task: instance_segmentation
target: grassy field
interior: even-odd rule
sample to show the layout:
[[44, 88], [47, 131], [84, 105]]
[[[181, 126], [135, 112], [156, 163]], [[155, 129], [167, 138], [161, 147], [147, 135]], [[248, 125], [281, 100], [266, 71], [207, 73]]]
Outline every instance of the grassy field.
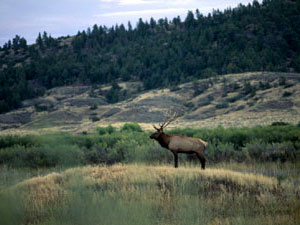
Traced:
[[205, 170], [201, 170], [198, 160], [192, 155], [188, 156], [183, 154], [179, 155], [179, 169], [173, 168], [173, 155], [149, 138], [150, 132], [142, 130], [138, 123], [127, 123], [120, 129], [110, 126], [97, 128], [93, 134], [83, 134], [57, 133], [44, 135], [0, 136], [0, 225], [107, 225], [116, 224], [133, 225], [137, 224], [182, 225], [205, 224], [209, 225], [270, 224], [300, 224], [300, 125], [277, 123], [272, 125], [247, 128], [227, 128], [219, 127], [212, 129], [174, 129], [166, 132], [202, 138], [210, 144], [206, 150], [207, 166]]
[[[163, 165], [149, 166], [141, 164], [119, 164], [111, 166], [86, 166], [67, 169], [43, 170], [30, 170], [26, 171], [1, 167], [0, 215], [1, 224], [41, 224], [45, 225], [70, 224], [126, 224], [130, 225], [139, 224], [235, 224], [300, 224], [299, 180], [295, 177], [300, 170], [299, 164], [279, 164], [273, 163], [250, 165], [244, 163], [212, 164], [205, 172], [198, 167], [187, 165], [175, 169], [169, 165]], [[287, 179], [281, 179], [282, 174], [288, 175]]]

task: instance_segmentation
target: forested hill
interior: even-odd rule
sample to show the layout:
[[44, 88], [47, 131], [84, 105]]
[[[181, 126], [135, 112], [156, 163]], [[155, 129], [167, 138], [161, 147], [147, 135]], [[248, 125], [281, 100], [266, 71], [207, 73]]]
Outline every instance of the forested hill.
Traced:
[[144, 90], [159, 87], [175, 86], [179, 83], [201, 78], [230, 73], [236, 73], [248, 71], [291, 71], [300, 72], [300, 1], [282, 0], [264, 0], [261, 4], [256, 1], [246, 6], [241, 5], [233, 9], [227, 9], [222, 12], [217, 10], [206, 16], [201, 15], [201, 8], [193, 12], [189, 11], [184, 19], [177, 17], [171, 20], [165, 19], [145, 21], [139, 20], [137, 26], [133, 28], [129, 21], [128, 26], [118, 25], [110, 28], [96, 25], [71, 37], [53, 38], [45, 32], [37, 37], [36, 44], [27, 45], [26, 40], [17, 35], [12, 41], [8, 41], [0, 50], [0, 112], [4, 112], [21, 106], [22, 100], [44, 94], [45, 90], [57, 86], [68, 85], [76, 83], [85, 84], [100, 84], [112, 82], [116, 80], [125, 81], [142, 81]]

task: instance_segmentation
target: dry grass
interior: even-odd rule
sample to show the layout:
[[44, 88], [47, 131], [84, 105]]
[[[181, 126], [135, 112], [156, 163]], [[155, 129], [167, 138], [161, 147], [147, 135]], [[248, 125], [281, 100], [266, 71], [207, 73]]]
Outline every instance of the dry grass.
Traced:
[[160, 192], [162, 188], [170, 189], [166, 191], [175, 191], [185, 195], [184, 190], [192, 186], [198, 191], [202, 191], [204, 195], [211, 191], [220, 193], [225, 192], [231, 192], [258, 195], [265, 193], [270, 193], [282, 191], [278, 185], [277, 179], [257, 174], [237, 172], [225, 169], [207, 169], [204, 171], [197, 168], [182, 168], [176, 169], [169, 166], [152, 166], [130, 165], [115, 165], [110, 167], [106, 166], [91, 166], [69, 169], [61, 174], [55, 173], [40, 177], [36, 177], [22, 182], [13, 187], [13, 191], [18, 191], [26, 192], [26, 201], [30, 202], [34, 209], [50, 204], [60, 203], [70, 188], [75, 185], [80, 181], [80, 185], [87, 187], [93, 187], [104, 186], [106, 191], [115, 192], [122, 192], [128, 194], [132, 194], [139, 189], [150, 189], [154, 192]]
[[[300, 121], [300, 93], [299, 74], [260, 72], [253, 73], [231, 74], [225, 76], [199, 81], [201, 87], [201, 82], [208, 82], [212, 81], [213, 85], [209, 85], [200, 95], [194, 97], [194, 90], [193, 83], [180, 84], [178, 91], [170, 91], [169, 89], [153, 90], [142, 93], [136, 97], [115, 104], [103, 105], [98, 105], [98, 109], [91, 111], [89, 108], [90, 103], [89, 94], [91, 87], [86, 86], [78, 87], [67, 87], [55, 88], [48, 91], [49, 95], [40, 98], [41, 101], [45, 100], [53, 102], [56, 111], [60, 111], [69, 112], [62, 121], [61, 117], [53, 116], [50, 121], [48, 113], [42, 112], [34, 112], [33, 106], [17, 110], [16, 113], [26, 112], [30, 113], [32, 122], [24, 125], [7, 123], [0, 124], [1, 127], [12, 128], [5, 130], [1, 130], [0, 134], [8, 134], [33, 132], [32, 129], [37, 129], [43, 133], [55, 131], [67, 131], [78, 133], [83, 131], [92, 132], [96, 126], [104, 126], [108, 124], [118, 127], [126, 121], [135, 119], [137, 121], [150, 123], [143, 123], [142, 127], [146, 129], [151, 129], [151, 121], [155, 122], [162, 119], [162, 115], [169, 109], [176, 110], [183, 114], [178, 123], [182, 127], [204, 127], [213, 128], [221, 125], [225, 127], [238, 127], [262, 125], [267, 125], [278, 121], [296, 124]], [[261, 89], [257, 90], [255, 96], [250, 97], [246, 96], [234, 102], [229, 102], [228, 108], [216, 109], [216, 105], [227, 100], [231, 97], [240, 94], [246, 81], [259, 87], [259, 81], [270, 84], [270, 88], [265, 90]], [[108, 117], [101, 117], [104, 113], [115, 107], [121, 108], [121, 111]], [[234, 83], [237, 83], [241, 88], [227, 93], [223, 96], [224, 90]], [[140, 83], [120, 83], [122, 87], [128, 89], [135, 89]], [[75, 100], [86, 101], [86, 105], [72, 105], [66, 103]], [[279, 85], [279, 77], [286, 77], [286, 83], [291, 86]], [[214, 96], [205, 106], [201, 105], [207, 96]], [[101, 121], [91, 122], [91, 116], [97, 116]], [[194, 107], [190, 109], [183, 104], [189, 102], [193, 103]], [[284, 92], [290, 92], [292, 96], [283, 97]], [[213, 110], [214, 113], [207, 113], [208, 109]], [[196, 117], [193, 115], [204, 115], [204, 117]], [[179, 101], [170, 101], [170, 98], [175, 99]]]
[[206, 186], [204, 185], [212, 186], [225, 185], [232, 191], [236, 191], [247, 190], [253, 193], [264, 192], [264, 191], [271, 192], [279, 189], [277, 179], [259, 174], [237, 172], [226, 169], [212, 169], [200, 170], [199, 168], [187, 167], [178, 168], [176, 169], [170, 166], [160, 166], [130, 165], [123, 165], [108, 166], [88, 166], [69, 169], [61, 174], [55, 173], [42, 177], [36, 177], [17, 184], [14, 188], [21, 189], [27, 188], [31, 192], [37, 193], [55, 190], [64, 186], [69, 185], [70, 180], [79, 178], [83, 180], [83, 183], [90, 185], [110, 181], [114, 181], [114, 184], [121, 183], [123, 187], [132, 185], [135, 183], [144, 183], [148, 185], [154, 185], [162, 179], [173, 180], [179, 179], [182, 181], [181, 185], [185, 185], [193, 180], [200, 183], [197, 184], [199, 188]]
[[28, 208], [31, 213], [33, 213], [51, 205], [52, 206], [56, 206], [62, 202], [66, 193], [62, 186], [62, 175], [57, 173], [53, 173], [43, 177], [35, 177], [28, 180], [23, 181], [12, 188], [12, 191], [15, 192], [22, 193], [23, 201], [29, 206]]
[[22, 200], [21, 204], [24, 215], [17, 224], [97, 224], [210, 224], [295, 224], [299, 218], [300, 206], [295, 200], [295, 195], [291, 187], [287, 185], [283, 187], [275, 178], [247, 172], [237, 172], [229, 169], [219, 168], [214, 168], [203, 171], [196, 167], [189, 166], [176, 169], [165, 165], [149, 166], [137, 164], [125, 165], [120, 164], [111, 166], [88, 166], [69, 169], [61, 173], [52, 173], [45, 176], [35, 177], [21, 182], [5, 191], [9, 193], [18, 193]]

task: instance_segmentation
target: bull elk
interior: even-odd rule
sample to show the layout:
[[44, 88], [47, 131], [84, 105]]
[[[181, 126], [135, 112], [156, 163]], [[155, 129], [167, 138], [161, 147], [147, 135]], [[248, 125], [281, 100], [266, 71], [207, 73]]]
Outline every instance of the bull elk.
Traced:
[[172, 121], [176, 120], [176, 112], [170, 119], [159, 125], [160, 127], [161, 128], [157, 128], [154, 124], [153, 126], [155, 129], [157, 131], [150, 136], [151, 139], [155, 139], [163, 148], [166, 148], [171, 151], [174, 155], [174, 165], [176, 169], [178, 166], [178, 153], [192, 154], [195, 153], [200, 161], [202, 169], [205, 169], [205, 164], [206, 160], [204, 155], [205, 147], [206, 149], [208, 143], [202, 140], [203, 139], [189, 137], [175, 134], [168, 134], [164, 133], [163, 129], [167, 127]]

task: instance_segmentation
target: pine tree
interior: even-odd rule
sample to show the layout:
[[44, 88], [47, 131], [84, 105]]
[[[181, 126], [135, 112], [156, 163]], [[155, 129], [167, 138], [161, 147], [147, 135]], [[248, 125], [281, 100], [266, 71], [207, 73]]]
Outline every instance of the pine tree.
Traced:
[[43, 40], [41, 34], [42, 33], [39, 33], [37, 39], [36, 38], [36, 43], [43, 52], [44, 49], [44, 45]]

